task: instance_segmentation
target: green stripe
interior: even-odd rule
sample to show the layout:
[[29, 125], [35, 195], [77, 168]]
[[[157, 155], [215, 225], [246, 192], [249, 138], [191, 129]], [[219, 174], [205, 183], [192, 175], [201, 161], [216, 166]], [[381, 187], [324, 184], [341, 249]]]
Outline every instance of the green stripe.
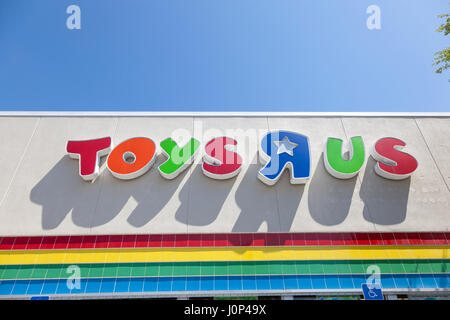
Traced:
[[[272, 261], [194, 262], [160, 263], [118, 263], [96, 264], [79, 264], [82, 278], [122, 277], [181, 276], [248, 275], [291, 275], [300, 274], [304, 275], [317, 274], [365, 274], [369, 265], [376, 265], [380, 267], [381, 273], [393, 274], [402, 273], [448, 273], [450, 269], [450, 259], [443, 260], [360, 260], [316, 261]], [[0, 265], [0, 280], [23, 279], [41, 279], [66, 278], [72, 274], [65, 273], [69, 264], [43, 264], [39, 265]]]

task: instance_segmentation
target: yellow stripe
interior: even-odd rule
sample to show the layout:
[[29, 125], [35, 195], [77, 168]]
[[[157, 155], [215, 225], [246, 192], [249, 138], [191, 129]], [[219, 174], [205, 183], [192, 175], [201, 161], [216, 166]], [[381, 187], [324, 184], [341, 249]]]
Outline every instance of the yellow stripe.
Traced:
[[342, 246], [290, 247], [246, 247], [192, 248], [141, 248], [119, 249], [77, 249], [55, 250], [22, 250], [0, 251], [0, 265], [21, 264], [56, 264], [134, 262], [181, 262], [204, 261], [287, 260], [333, 260], [408, 259], [444, 259], [450, 256], [450, 246]]

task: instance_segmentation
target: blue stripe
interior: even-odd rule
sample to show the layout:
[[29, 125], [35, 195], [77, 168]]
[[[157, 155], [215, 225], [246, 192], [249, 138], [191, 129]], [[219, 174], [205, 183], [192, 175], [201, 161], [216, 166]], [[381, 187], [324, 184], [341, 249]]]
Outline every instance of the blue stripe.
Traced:
[[[220, 276], [198, 277], [162, 277], [132, 278], [97, 278], [81, 279], [79, 284], [69, 289], [66, 279], [24, 280], [10, 280], [0, 281], [0, 295], [45, 295], [58, 294], [121, 293], [199, 291], [224, 291], [231, 290], [235, 291], [246, 290], [279, 290], [312, 289], [318, 290], [329, 289], [361, 289], [361, 284], [366, 282], [368, 275], [300, 275], [278, 276]], [[381, 279], [382, 287], [386, 289], [412, 289], [429, 288], [450, 289], [450, 274], [382, 274]]]

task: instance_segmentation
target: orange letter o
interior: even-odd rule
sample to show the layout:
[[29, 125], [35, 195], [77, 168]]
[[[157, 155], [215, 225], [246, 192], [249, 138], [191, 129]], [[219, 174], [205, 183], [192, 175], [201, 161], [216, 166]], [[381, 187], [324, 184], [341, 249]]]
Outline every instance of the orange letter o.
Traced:
[[107, 159], [107, 166], [112, 175], [117, 178], [127, 180], [136, 178], [142, 175], [150, 169], [154, 162], [156, 157], [156, 145], [152, 139], [141, 137], [136, 137], [124, 141], [114, 148]]

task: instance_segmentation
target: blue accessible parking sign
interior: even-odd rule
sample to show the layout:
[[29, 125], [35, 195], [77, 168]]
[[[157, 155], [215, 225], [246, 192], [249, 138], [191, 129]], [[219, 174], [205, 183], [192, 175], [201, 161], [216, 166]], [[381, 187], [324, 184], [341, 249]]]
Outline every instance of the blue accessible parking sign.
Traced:
[[362, 289], [365, 301], [366, 300], [384, 300], [383, 294], [380, 285], [376, 284], [369, 284], [366, 283], [362, 284]]

